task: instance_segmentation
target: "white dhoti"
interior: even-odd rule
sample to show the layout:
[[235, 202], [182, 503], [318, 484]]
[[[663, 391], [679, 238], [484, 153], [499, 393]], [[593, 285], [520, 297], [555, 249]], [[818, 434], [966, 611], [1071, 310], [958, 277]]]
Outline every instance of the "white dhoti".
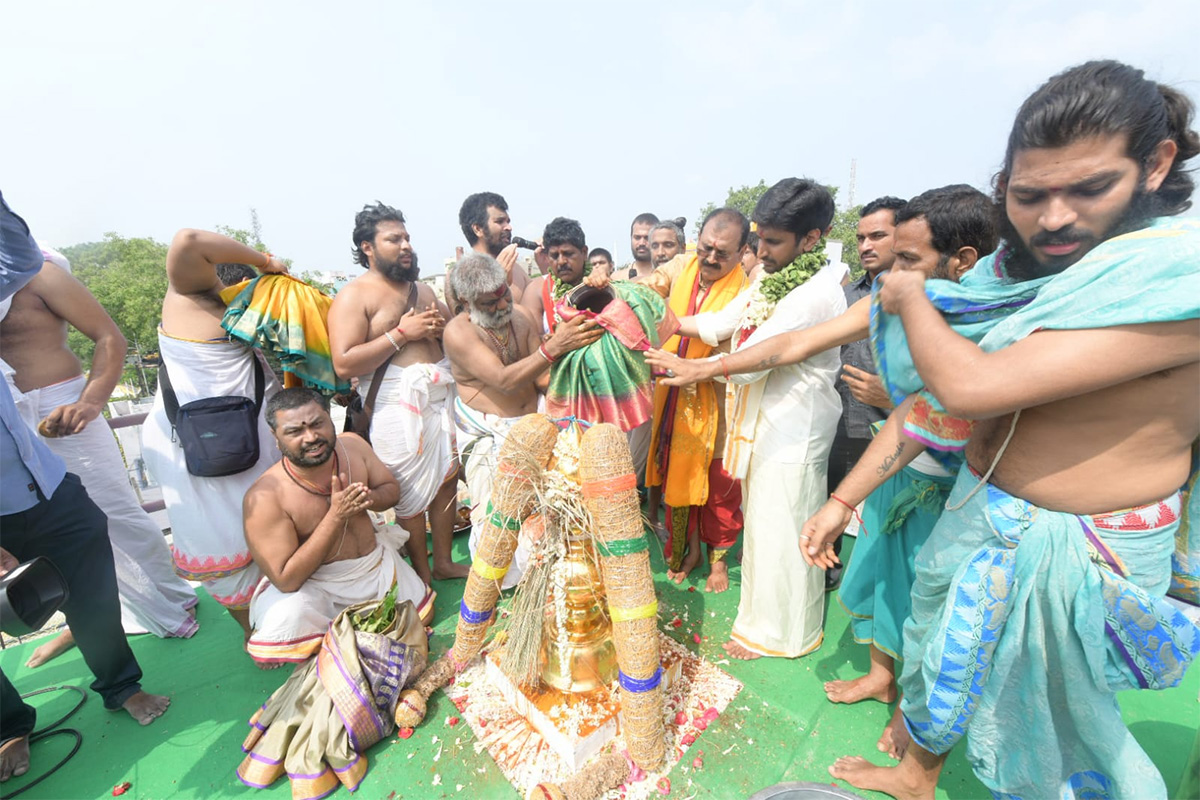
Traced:
[[[371, 425], [371, 442], [375, 452], [399, 481], [401, 494], [395, 510], [398, 519], [408, 519], [424, 513], [432, 502], [436, 493], [457, 468], [452, 407], [455, 391], [447, 359], [438, 362], [414, 364], [404, 367], [389, 365], [374, 403]], [[360, 378], [359, 392], [365, 397], [371, 389], [373, 374]]]
[[[469, 550], [473, 560], [486, 524], [491, 497], [498, 450], [512, 427], [521, 417], [507, 418], [477, 411], [468, 407], [459, 397], [454, 402], [454, 416], [457, 438], [462, 455], [464, 474], [471, 500], [471, 531], [469, 539]], [[528, 563], [529, 551], [523, 540], [519, 540], [511, 565], [502, 582], [502, 589], [512, 588], [520, 579]]]
[[[198, 624], [188, 612], [198, 601], [193, 588], [175, 573], [170, 550], [159, 527], [143, 509], [128, 479], [126, 467], [116, 440], [103, 417], [96, 417], [78, 434], [54, 438], [42, 438], [45, 444], [65, 462], [67, 471], [78, 475], [90, 497], [108, 518], [108, 534], [112, 546], [121, 607], [123, 629], [128, 634], [152, 633], [160, 637], [191, 637], [198, 629]], [[34, 427], [57, 408], [77, 402], [87, 381], [81, 376], [14, 396], [23, 415]]]
[[762, 457], [754, 452], [743, 484], [745, 529], [743, 548], [741, 596], [731, 638], [749, 650], [764, 656], [798, 657], [817, 649], [823, 642], [824, 570], [807, 564], [800, 551], [798, 535], [803, 522], [819, 509], [826, 499], [827, 462], [789, 463]]
[[[203, 582], [208, 593], [228, 609], [246, 609], [262, 574], [253, 562], [242, 530], [242, 499], [249, 488], [280, 456], [275, 440], [261, 413], [258, 422], [259, 459], [251, 469], [229, 476], [213, 478], [198, 477], [188, 473], [181, 445], [174, 440], [159, 388], [142, 431], [143, 454], [148, 467], [161, 486], [173, 537], [173, 553], [176, 572], [187, 579]], [[158, 343], [180, 406], [201, 398], [225, 396], [254, 397], [254, 351], [227, 340], [205, 342], [173, 338], [160, 330]], [[266, 382], [264, 404], [279, 388], [270, 370], [264, 367]]]
[[432, 618], [434, 594], [398, 554], [397, 545], [406, 540], [406, 534], [396, 526], [380, 526], [379, 542], [372, 552], [360, 558], [322, 564], [296, 592], [284, 593], [264, 578], [250, 603], [250, 621], [253, 632], [246, 649], [256, 661], [267, 663], [302, 662], [316, 652], [331, 621], [340, 613], [354, 604], [382, 599], [395, 583], [397, 587], [396, 602], [412, 601], [423, 623], [428, 624]]

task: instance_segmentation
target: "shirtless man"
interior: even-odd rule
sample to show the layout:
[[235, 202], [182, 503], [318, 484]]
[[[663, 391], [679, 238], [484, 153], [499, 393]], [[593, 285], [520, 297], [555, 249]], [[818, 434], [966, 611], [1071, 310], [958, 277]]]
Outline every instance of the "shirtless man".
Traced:
[[534, 279], [529, 285], [519, 304], [531, 312], [545, 333], [553, 333], [558, 325], [554, 305], [581, 282], [589, 272], [585, 235], [577, 220], [557, 217], [548, 224], [543, 233], [542, 244], [551, 266], [549, 273]]
[[[398, 521], [409, 533], [408, 548], [415, 571], [425, 582], [466, 577], [470, 566], [452, 561], [452, 541], [457, 502], [457, 457], [448, 418], [454, 383], [440, 342], [449, 309], [437, 299], [432, 288], [418, 282], [419, 268], [402, 212], [381, 203], [366, 207], [356, 216], [353, 237], [358, 263], [368, 270], [339, 291], [330, 308], [328, 319], [334, 368], [341, 377], [359, 377], [359, 392], [366, 398], [382, 364], [387, 364], [374, 406], [370, 435], [375, 450], [403, 487], [395, 510]], [[426, 514], [433, 537], [433, 567], [430, 571], [426, 541]]]
[[[124, 336], [99, 303], [69, 271], [69, 263], [61, 254], [50, 252], [39, 273], [12, 298], [12, 306], [0, 324], [0, 343], [5, 361], [12, 369], [10, 391], [30, 426], [41, 431], [48, 448], [65, 461], [68, 471], [78, 475], [91, 496], [108, 518], [108, 534], [112, 545], [126, 633], [152, 633], [161, 637], [190, 637], [198, 628], [192, 610], [198, 600], [193, 589], [175, 573], [170, 551], [158, 525], [144, 511], [126, 476], [126, 468], [115, 438], [100, 414], [122, 373], [127, 345]], [[26, 666], [38, 667], [75, 644], [69, 627], [35, 649]], [[85, 377], [80, 361], [67, 346], [68, 323], [95, 343], [91, 369]]]
[[401, 488], [389, 469], [362, 438], [354, 434], [336, 435], [325, 397], [310, 389], [297, 387], [282, 390], [267, 403], [266, 416], [283, 457], [252, 486], [243, 505], [246, 538], [256, 563], [271, 583], [261, 585], [249, 605], [253, 633], [246, 649], [262, 669], [304, 661], [318, 649], [329, 623], [348, 606], [383, 598], [396, 582], [398, 603], [410, 600], [425, 623], [431, 619], [434, 597], [427, 586], [399, 556], [392, 541], [380, 541], [368, 511], [381, 512], [397, 504]]
[[[286, 273], [287, 266], [272, 254], [262, 253], [225, 236], [201, 230], [183, 229], [174, 236], [166, 260], [168, 287], [163, 303], [158, 348], [180, 406], [202, 398], [233, 396], [255, 398], [256, 362], [264, 371], [264, 398], [268, 399], [278, 388], [273, 376], [254, 350], [231, 340], [220, 324], [227, 307], [220, 291], [240, 280], [248, 264], [265, 273]], [[242, 628], [245, 638], [249, 636], [248, 602], [262, 576], [254, 564], [242, 531], [240, 508], [246, 490], [279, 456], [261, 412], [258, 421], [259, 460], [249, 470], [219, 478], [193, 476], [187, 469], [185, 455], [167, 415], [161, 383], [142, 431], [143, 456], [162, 487], [173, 536], [172, 550], [178, 575], [203, 583], [210, 595], [225, 607]]]
[[[459, 223], [468, 244], [474, 252], [489, 254], [499, 262], [506, 274], [506, 281], [512, 293], [514, 302], [521, 302], [530, 279], [518, 262], [516, 245], [512, 243], [512, 225], [507, 203], [501, 195], [493, 192], [481, 192], [469, 196], [462, 204], [459, 214]], [[456, 315], [464, 309], [463, 300], [454, 296], [449, 270], [447, 274], [445, 292], [447, 300]], [[543, 275], [549, 267], [538, 251], [534, 253]]]
[[[580, 316], [559, 325], [543, 342], [541, 321], [529, 311], [514, 303], [501, 266], [488, 254], [471, 253], [459, 261], [451, 277], [457, 295], [465, 301], [468, 313], [456, 316], [446, 327], [444, 341], [458, 391], [454, 406], [457, 435], [472, 504], [471, 553], [475, 551], [485, 523], [497, 450], [503, 437], [520, 417], [538, 410], [538, 394], [548, 386], [550, 364], [564, 354], [598, 340], [604, 329]], [[512, 566], [504, 579], [505, 588], [515, 584], [523, 570], [525, 551], [519, 547]]]
[[[117, 586], [104, 515], [90, 499], [77, 477], [67, 472], [64, 465], [20, 418], [6, 382], [0, 382], [0, 522], [4, 547], [0, 549], [0, 576], [41, 555], [55, 561], [67, 584], [70, 594], [61, 608], [77, 634], [78, 643], [95, 678], [92, 688], [100, 694], [108, 710], [123, 708], [143, 726], [165, 713], [171, 699], [149, 694], [140, 689], [141, 669], [121, 630]], [[23, 700], [7, 676], [0, 670], [0, 782], [27, 773], [30, 765], [29, 737], [36, 725], [37, 711]], [[34, 277], [43, 266], [43, 258], [24, 221], [10, 210], [0, 193], [0, 303], [4, 303]]]
[[[1200, 423], [1199, 232], [1194, 222], [1169, 219], [1189, 207], [1194, 185], [1184, 163], [1200, 152], [1191, 103], [1182, 93], [1144, 78], [1142, 71], [1114, 62], [1090, 62], [1054, 77], [1029, 97], [1018, 112], [997, 186], [1005, 247], [962, 280], [1007, 274], [1012, 298], [1033, 299], [988, 328], [980, 345], [956, 332], [926, 295], [921, 272], [896, 272], [883, 278], [883, 310], [899, 316], [919, 378], [946, 414], [924, 394], [913, 394], [893, 413], [915, 427], [935, 417], [941, 446], [967, 439], [964, 465], [940, 520], [917, 558], [912, 613], [904, 628], [903, 713], [913, 739], [897, 767], [878, 767], [859, 758], [840, 758], [830, 769], [835, 777], [901, 798], [932, 798], [947, 752], [966, 734], [969, 761], [989, 790], [1021, 796], [1075, 795], [1092, 787], [1109, 796], [1166, 797], [1162, 778], [1123, 724], [1113, 692], [1120, 688], [1175, 686], [1200, 647], [1200, 630], [1162, 603], [1171, 575], [1170, 557]], [[886, 478], [923, 448], [890, 421], [837, 492], [851, 505], [878, 475]], [[830, 561], [825, 544], [837, 525], [814, 518], [806, 553], [816, 561]], [[967, 608], [987, 609], [977, 618]]]

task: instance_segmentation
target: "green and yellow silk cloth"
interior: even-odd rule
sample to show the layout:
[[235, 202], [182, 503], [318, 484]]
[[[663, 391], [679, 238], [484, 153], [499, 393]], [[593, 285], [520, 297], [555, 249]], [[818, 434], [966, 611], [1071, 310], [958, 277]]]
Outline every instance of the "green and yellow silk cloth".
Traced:
[[228, 307], [221, 324], [232, 338], [277, 356], [285, 373], [285, 386], [303, 384], [328, 394], [346, 392], [350, 387], [349, 381], [338, 378], [333, 367], [327, 320], [332, 298], [301, 280], [285, 274], [267, 274], [222, 290], [221, 297]]

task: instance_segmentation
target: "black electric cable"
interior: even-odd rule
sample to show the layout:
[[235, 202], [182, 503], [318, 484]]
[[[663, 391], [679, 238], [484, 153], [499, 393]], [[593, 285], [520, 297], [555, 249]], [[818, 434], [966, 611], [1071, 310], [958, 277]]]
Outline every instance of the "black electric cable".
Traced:
[[81, 696], [75, 706], [54, 722], [28, 735], [28, 743], [31, 744], [58, 735], [69, 735], [74, 737], [76, 743], [67, 755], [45, 773], [19, 789], [0, 796], [0, 800], [10, 800], [37, 785], [52, 775], [68, 762], [79, 750], [82, 744], [82, 735], [78, 730], [58, 727], [82, 708], [87, 698], [86, 692], [76, 686], [65, 685], [61, 686], [48, 687], [21, 695], [22, 699], [53, 691], [64, 690], [73, 690]]

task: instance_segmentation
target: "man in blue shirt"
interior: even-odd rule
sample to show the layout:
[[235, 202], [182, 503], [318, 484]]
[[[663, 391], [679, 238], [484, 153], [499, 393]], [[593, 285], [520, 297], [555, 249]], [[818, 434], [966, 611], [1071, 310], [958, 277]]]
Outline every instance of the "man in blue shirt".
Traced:
[[[20, 418], [5, 382], [0, 381], [0, 545], [0, 577], [25, 561], [41, 556], [51, 559], [67, 581], [70, 597], [62, 607], [80, 650], [96, 678], [90, 687], [102, 696], [106, 709], [125, 708], [140, 724], [148, 724], [165, 712], [170, 698], [144, 693], [140, 684], [142, 672], [123, 634], [112, 551], [107, 534], [107, 518], [90, 499], [79, 481]], [[11, 211], [0, 193], [0, 301], [7, 300], [38, 273], [44, 258], [23, 220]], [[29, 767], [29, 734], [33, 731], [37, 715], [0, 671], [0, 781], [25, 773]]]

